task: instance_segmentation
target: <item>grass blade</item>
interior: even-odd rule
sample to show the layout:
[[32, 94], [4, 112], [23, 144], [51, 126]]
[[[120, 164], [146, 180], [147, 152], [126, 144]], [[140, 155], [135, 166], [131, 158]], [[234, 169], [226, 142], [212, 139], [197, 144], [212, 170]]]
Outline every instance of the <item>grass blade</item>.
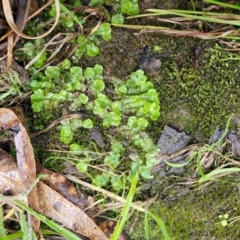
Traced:
[[5, 240], [7, 240], [6, 232], [4, 227], [3, 216], [3, 212], [2, 203], [1, 205], [3, 196], [1, 194], [0, 196], [0, 239]]
[[149, 229], [149, 223], [148, 216], [145, 212], [144, 224], [145, 234], [145, 238], [146, 240], [150, 240], [149, 236], [150, 236], [149, 232], [150, 234]]
[[199, 179], [199, 183], [205, 182], [206, 181], [210, 181], [220, 177], [226, 175], [236, 172], [240, 172], [240, 168], [226, 168], [222, 169], [216, 169], [207, 174], [206, 174]]
[[48, 219], [44, 216], [43, 215], [36, 212], [30, 208], [20, 201], [18, 200], [13, 200], [14, 203], [18, 206], [25, 210], [29, 213], [37, 218], [43, 222], [47, 225], [52, 229], [58, 233], [62, 236], [66, 237], [67, 239], [76, 240], [80, 240], [82, 239], [76, 236], [76, 235], [72, 233], [68, 230], [61, 226], [60, 226], [54, 222]]
[[[9, 234], [8, 233], [7, 238], [3, 239], [5, 238], [0, 237], [0, 240], [6, 240], [4, 239], [8, 240], [21, 239], [23, 238], [23, 232], [14, 232], [16, 233]], [[57, 233], [47, 230], [42, 230], [40, 231], [43, 236], [54, 236], [58, 235]]]
[[23, 233], [23, 238], [21, 239], [25, 240], [32, 239], [32, 229], [30, 229], [28, 228], [28, 224], [25, 218], [25, 216], [23, 212], [21, 210], [19, 213], [20, 217], [20, 221], [21, 229]]
[[237, 9], [235, 10], [240, 10], [240, 7], [237, 5], [225, 3], [213, 0], [205, 0], [203, 1], [209, 3], [224, 7], [228, 8]]
[[171, 240], [170, 236], [169, 236], [165, 225], [162, 219], [161, 219], [154, 214], [148, 211], [145, 212], [150, 215], [156, 222], [160, 228], [163, 234], [164, 238], [164, 240]]
[[119, 237], [121, 233], [128, 218], [128, 214], [131, 206], [136, 189], [137, 183], [139, 178], [137, 173], [133, 178], [130, 190], [128, 194], [127, 199], [121, 214], [119, 223], [116, 225], [115, 229], [111, 238], [111, 240], [118, 240]]

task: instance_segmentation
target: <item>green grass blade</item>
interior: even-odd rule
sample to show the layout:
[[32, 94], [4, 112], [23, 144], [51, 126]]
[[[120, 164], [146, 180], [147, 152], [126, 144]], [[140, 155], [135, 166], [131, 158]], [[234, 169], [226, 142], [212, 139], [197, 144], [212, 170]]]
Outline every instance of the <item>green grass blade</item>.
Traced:
[[25, 218], [25, 214], [21, 211], [19, 211], [20, 219], [20, 221], [21, 229], [23, 233], [23, 238], [21, 239], [25, 240], [32, 239], [32, 229], [29, 229], [28, 224]]
[[206, 174], [199, 179], [199, 183], [203, 183], [202, 182], [214, 180], [215, 178], [223, 176], [229, 174], [236, 172], [240, 172], [240, 168], [225, 168], [223, 169], [216, 169], [207, 174]]
[[[236, 14], [222, 13], [208, 12], [198, 11], [184, 10], [172, 9], [168, 10], [154, 9], [148, 9], [147, 11], [152, 13], [148, 14], [145, 14], [137, 15], [129, 17], [128, 18], [148, 17], [149, 16], [169, 15], [175, 15], [183, 17], [190, 20], [190, 19], [206, 21], [211, 22], [226, 24], [240, 26], [240, 24], [239, 20], [240, 16]], [[232, 20], [227, 20], [230, 19]]]
[[237, 5], [224, 3], [222, 2], [211, 0], [202, 0], [205, 2], [210, 3], [216, 5], [222, 6], [223, 7], [232, 8], [233, 9], [240, 10], [240, 7]]
[[0, 240], [10, 240], [19, 239], [23, 239], [23, 233], [22, 232], [19, 232], [15, 233], [7, 235], [7, 237], [6, 238], [0, 237]]
[[171, 30], [171, 28], [163, 27], [159, 26], [143, 25], [132, 25], [128, 24], [130, 25], [126, 24], [112, 24], [114, 23], [110, 24], [115, 27], [121, 27], [131, 29], [139, 29], [141, 30], [145, 28], [147, 29], [156, 30]]
[[4, 227], [3, 216], [3, 209], [1, 203], [2, 203], [3, 195], [0, 195], [0, 239], [5, 240], [7, 240], [6, 232]]
[[195, 158], [198, 153], [199, 152], [194, 152], [190, 157], [187, 162], [181, 164], [175, 163], [171, 163], [165, 160], [165, 163], [170, 166], [173, 167], [183, 167], [187, 165]]
[[214, 145], [220, 146], [222, 143], [227, 134], [228, 134], [229, 130], [230, 123], [233, 117], [233, 114], [231, 114], [231, 115], [228, 119], [226, 125], [226, 126], [222, 135], [219, 139]]
[[164, 240], [171, 240], [170, 236], [169, 236], [165, 225], [162, 219], [161, 219], [154, 214], [148, 211], [145, 212], [150, 215], [156, 222], [160, 228], [163, 234]]
[[150, 237], [149, 226], [149, 222], [147, 213], [145, 213], [144, 224], [145, 234], [145, 238], [146, 240], [150, 240], [149, 235]]
[[191, 0], [191, 3], [194, 11], [196, 11], [195, 4], [193, 0]]
[[66, 7], [61, 3], [60, 2], [60, 7], [61, 11], [67, 13], [75, 22], [81, 26], [82, 26], [82, 24], [74, 14]]
[[[165, 240], [170, 240], [170, 238], [167, 232], [164, 222], [159, 218], [154, 215], [153, 215], [155, 220], [158, 224], [160, 228], [163, 233], [164, 237]], [[144, 208], [134, 203], [131, 203], [131, 207], [136, 210], [141, 212], [149, 214], [151, 216], [152, 216], [151, 212], [150, 212]], [[67, 178], [77, 183], [82, 184], [84, 183], [80, 180], [75, 178], [69, 175], [67, 175]], [[126, 203], [125, 199], [118, 197], [120, 196], [115, 195], [115, 196], [111, 198], [118, 200], [116, 201], [123, 202], [125, 205]], [[97, 191], [101, 192], [103, 194], [108, 195], [108, 192], [106, 190], [99, 188], [97, 188]], [[86, 186], [88, 186], [89, 185], [85, 183], [83, 184]], [[111, 239], [112, 240], [113, 240], [113, 235]], [[90, 188], [90, 183], [89, 186]], [[136, 186], [136, 183], [135, 184]]]
[[199, 175], [203, 177], [204, 175], [204, 173], [201, 167], [201, 161], [203, 153], [202, 151], [199, 151], [197, 157], [197, 167], [199, 174]]
[[240, 22], [238, 21], [233, 20], [221, 19], [221, 17], [225, 15], [227, 14], [220, 14], [223, 15], [221, 16], [219, 15], [220, 18], [217, 18], [217, 15], [213, 16], [212, 14], [205, 14], [205, 16], [199, 16], [187, 14], [180, 10], [172, 10], [171, 13], [180, 16], [191, 19], [206, 21], [211, 22], [226, 24], [240, 26]]
[[[11, 240], [18, 239], [18, 238], [22, 239], [23, 237], [23, 232], [14, 232], [16, 233], [9, 234], [8, 233], [7, 238], [3, 239], [5, 238], [0, 237], [0, 240], [6, 240], [4, 239]], [[57, 233], [47, 230], [42, 230], [40, 231], [43, 236], [53, 236], [58, 235]]]
[[[198, 15], [202, 15], [213, 14], [217, 14], [219, 13], [215, 13], [211, 12], [209, 13], [201, 11], [186, 10], [170, 9], [147, 9], [146, 11], [154, 13], [160, 15], [171, 15], [175, 13], [179, 13], [186, 14], [191, 15], [189, 14]], [[132, 18], [135, 16], [131, 17]], [[141, 16], [140, 14], [139, 16]]]
[[121, 233], [128, 218], [128, 214], [131, 206], [136, 189], [137, 183], [139, 178], [137, 173], [133, 178], [132, 183], [130, 189], [130, 190], [127, 197], [126, 202], [123, 209], [121, 214], [119, 223], [116, 226], [111, 238], [111, 240], [118, 240], [119, 237]]
[[76, 236], [76, 235], [72, 233], [68, 230], [61, 226], [60, 226], [54, 222], [48, 219], [44, 216], [43, 215], [36, 212], [30, 208], [20, 201], [18, 200], [13, 200], [14, 203], [18, 206], [25, 210], [29, 213], [37, 218], [43, 222], [47, 225], [52, 229], [58, 233], [62, 236], [66, 237], [68, 239], [75, 240], [79, 240], [82, 239]]

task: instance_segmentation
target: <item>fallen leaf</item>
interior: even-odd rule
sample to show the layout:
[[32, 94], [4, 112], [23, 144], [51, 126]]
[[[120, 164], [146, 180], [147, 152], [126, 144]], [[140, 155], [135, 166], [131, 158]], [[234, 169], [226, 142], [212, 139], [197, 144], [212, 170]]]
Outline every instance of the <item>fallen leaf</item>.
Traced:
[[61, 195], [40, 181], [38, 184], [38, 191], [40, 203], [40, 212], [46, 216], [51, 218], [59, 222], [75, 232], [85, 236], [92, 240], [105, 240], [109, 239], [100, 229], [96, 224], [85, 212], [75, 205], [67, 200]]
[[[42, 213], [46, 216], [50, 217], [76, 232], [85, 236], [92, 240], [107, 240], [108, 238], [86, 213], [81, 209], [66, 199], [61, 195], [43, 183], [38, 183], [38, 188], [32, 186], [36, 180], [36, 168], [35, 159], [32, 146], [26, 130], [12, 110], [3, 108], [0, 108], [0, 130], [10, 130], [14, 131], [14, 141], [17, 151], [17, 168], [13, 167], [17, 171], [11, 176], [15, 176], [15, 179], [8, 178], [9, 174], [9, 169], [6, 169], [6, 155], [2, 149], [1, 152], [3, 156], [1, 161], [3, 172], [1, 171], [0, 177], [8, 179], [1, 187], [2, 188], [2, 194], [8, 190], [10, 194], [18, 192], [14, 186], [13, 181], [17, 179], [19, 189], [21, 193], [29, 191], [30, 188], [32, 188], [27, 198], [29, 206], [38, 212]], [[89, 202], [81, 204], [81, 198], [77, 200], [67, 193], [71, 192], [72, 196], [77, 194], [76, 190], [71, 185], [68, 180], [59, 174], [44, 170], [49, 173], [49, 181], [62, 193], [63, 193], [74, 201], [84, 209], [85, 205], [89, 206]], [[40, 226], [40, 221], [31, 215], [32, 225], [34, 230], [38, 235]], [[38, 207], [40, 202], [41, 208]], [[11, 158], [10, 162], [13, 162]], [[19, 177], [17, 174], [18, 171]]]
[[[14, 131], [14, 142], [16, 147], [17, 153], [17, 159], [18, 169], [24, 188], [25, 193], [30, 190], [36, 180], [36, 168], [34, 155], [32, 146], [26, 130], [20, 121], [12, 110], [3, 108], [0, 108], [0, 129], [5, 130], [10, 129]], [[39, 212], [38, 199], [37, 188], [33, 187], [31, 191], [29, 192], [28, 197], [28, 202], [29, 206]], [[40, 224], [39, 220], [32, 216], [31, 216], [29, 220], [29, 224], [32, 219], [32, 226], [35, 232], [39, 235]]]
[[[48, 217], [53, 219], [74, 232], [91, 240], [108, 240], [115, 227], [114, 221], [104, 221], [104, 219], [100, 217], [93, 219], [91, 217], [100, 211], [99, 205], [94, 205], [94, 201], [92, 197], [78, 190], [71, 181], [64, 176], [58, 173], [56, 173], [43, 167], [39, 162], [35, 163], [35, 160], [31, 143], [26, 130], [12, 110], [8, 109], [0, 108], [0, 129], [3, 130], [11, 129], [14, 133], [14, 140], [17, 151], [17, 164], [11, 156], [1, 149], [0, 150], [0, 193], [6, 195], [16, 195], [21, 194], [29, 190], [33, 185], [36, 180], [36, 170], [38, 174], [44, 175], [45, 178], [41, 178], [36, 187], [32, 189], [27, 198], [29, 206], [33, 208], [36, 211], [43, 214]], [[36, 218], [31, 218], [33, 222], [33, 229], [38, 233], [40, 222]], [[127, 235], [123, 233], [120, 239], [129, 239]]]
[[21, 180], [16, 162], [12, 157], [3, 150], [0, 147], [0, 193], [1, 193], [5, 195], [17, 195], [21, 193], [23, 193], [24, 189], [23, 184]]
[[94, 206], [93, 208], [94, 203], [94, 199], [90, 196], [82, 192], [73, 185], [73, 183], [64, 176], [58, 173], [52, 171], [45, 168], [38, 162], [36, 162], [37, 168], [37, 173], [40, 174], [44, 174], [46, 177], [40, 180], [43, 182], [47, 185], [51, 187], [53, 189], [58, 192], [68, 200], [73, 203], [81, 209], [84, 210], [88, 208], [90, 208], [86, 211], [88, 215], [90, 217], [91, 217], [101, 210], [99, 206]]
[[[37, 186], [37, 191], [39, 203], [40, 207], [38, 209], [32, 208], [36, 211], [43, 214], [47, 217], [51, 218], [68, 228], [75, 232], [87, 237], [92, 240], [107, 240], [108, 238], [101, 230], [91, 218], [78, 206], [69, 201], [65, 198], [59, 193], [54, 190], [43, 182], [39, 182]], [[13, 158], [0, 148], [0, 193], [5, 194], [7, 189], [9, 194], [6, 195], [17, 195], [22, 193], [24, 189], [17, 165]], [[42, 174], [51, 173], [53, 171], [48, 170], [43, 167], [38, 167], [46, 170], [38, 173]], [[64, 180], [64, 176], [62, 174], [60, 179]], [[87, 197], [86, 199], [91, 198], [85, 194], [83, 195]], [[85, 207], [91, 203], [90, 201]], [[52, 182], [56, 182], [55, 180]]]

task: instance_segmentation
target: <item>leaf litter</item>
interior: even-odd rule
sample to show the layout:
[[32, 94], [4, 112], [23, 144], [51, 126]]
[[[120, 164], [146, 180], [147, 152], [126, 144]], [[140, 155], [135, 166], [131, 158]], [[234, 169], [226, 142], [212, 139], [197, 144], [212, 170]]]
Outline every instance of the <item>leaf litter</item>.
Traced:
[[[27, 205], [37, 212], [58, 222], [80, 236], [93, 240], [107, 240], [114, 229], [114, 222], [104, 220], [99, 217], [94, 220], [94, 217], [101, 209], [99, 205], [95, 204], [92, 197], [84, 193], [79, 192], [72, 182], [62, 175], [54, 172], [43, 167], [40, 163], [35, 161], [33, 150], [27, 131], [13, 111], [5, 108], [0, 108], [0, 127], [1, 131], [10, 130], [14, 133], [14, 141], [17, 152], [17, 164], [13, 157], [0, 148], [0, 194], [8, 196], [15, 196], [27, 194]], [[28, 215], [29, 228], [32, 227], [39, 237], [40, 234], [40, 220], [33, 216]], [[123, 232], [122, 239], [129, 239]], [[42, 177], [38, 180], [37, 175]]]

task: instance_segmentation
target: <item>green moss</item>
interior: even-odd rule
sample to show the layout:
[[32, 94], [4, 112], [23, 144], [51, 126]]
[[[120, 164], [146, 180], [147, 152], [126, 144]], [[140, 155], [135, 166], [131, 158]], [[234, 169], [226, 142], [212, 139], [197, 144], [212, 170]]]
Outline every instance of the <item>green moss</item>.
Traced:
[[[185, 191], [183, 186], [179, 187], [169, 186], [168, 195], [165, 199], [160, 199], [152, 205], [149, 209], [151, 212], [162, 218], [166, 225], [168, 232], [172, 239], [183, 239], [187, 240], [200, 239], [239, 239], [240, 233], [237, 222], [231, 225], [229, 224], [225, 227], [221, 226], [219, 215], [229, 214], [229, 219], [240, 215], [240, 211], [238, 207], [236, 207], [239, 199], [239, 195], [238, 188], [231, 182], [236, 181], [236, 177], [239, 178], [239, 175], [229, 177], [225, 178], [226, 182], [218, 182], [195, 191], [191, 190], [185, 196], [179, 197], [183, 191]], [[144, 233], [143, 227], [144, 217], [140, 212], [137, 216], [135, 215], [131, 217], [129, 227], [131, 228], [134, 223], [134, 231], [130, 234], [132, 239], [137, 240], [141, 240]], [[160, 229], [153, 220], [150, 220], [150, 240], [158, 240], [162, 239]], [[173, 193], [174, 197], [170, 197]]]
[[[239, 105], [239, 82], [238, 84], [239, 69], [237, 61], [221, 61], [225, 58], [228, 58], [231, 54], [227, 52], [216, 44], [216, 41], [209, 41], [198, 40], [191, 38], [176, 38], [155, 33], [149, 33], [145, 35], [141, 35], [142, 42], [150, 47], [151, 54], [160, 53], [165, 53], [169, 56], [161, 57], [162, 65], [158, 73], [153, 75], [148, 74], [153, 84], [157, 87], [161, 105], [161, 114], [160, 119], [152, 124], [148, 130], [156, 141], [164, 125], [168, 124], [172, 124], [179, 128], [188, 132], [199, 140], [205, 139], [209, 137], [217, 126], [224, 127], [228, 118], [231, 113], [240, 114], [237, 106]], [[87, 58], [84, 64], [91, 65], [96, 63], [100, 63], [104, 66], [106, 77], [111, 76], [119, 77], [123, 79], [136, 68], [139, 63], [143, 47], [132, 31], [120, 29], [113, 29], [113, 37], [110, 43], [100, 46], [101, 54], [93, 59], [91, 59], [91, 64]], [[194, 49], [197, 45], [203, 47], [199, 59], [199, 68], [195, 69], [193, 65], [194, 54], [193, 53]], [[161, 52], [154, 52], [154, 46], [160, 46]]]
[[239, 85], [237, 75], [239, 71], [237, 62], [230, 62], [226, 63], [223, 59], [228, 57], [230, 54], [224, 52], [218, 45], [214, 45], [211, 49], [203, 48], [200, 58], [200, 65], [198, 69], [194, 68], [192, 63], [194, 47], [188, 50], [187, 55], [192, 57], [192, 59], [188, 59], [181, 65], [171, 59], [164, 62], [161, 71], [161, 75], [157, 77], [155, 82], [158, 86], [159, 96], [161, 100], [161, 121], [162, 125], [170, 123], [173, 123], [182, 129], [199, 138], [208, 138], [214, 130], [216, 126], [224, 127], [228, 117], [232, 113], [240, 114], [237, 106], [239, 106]]

